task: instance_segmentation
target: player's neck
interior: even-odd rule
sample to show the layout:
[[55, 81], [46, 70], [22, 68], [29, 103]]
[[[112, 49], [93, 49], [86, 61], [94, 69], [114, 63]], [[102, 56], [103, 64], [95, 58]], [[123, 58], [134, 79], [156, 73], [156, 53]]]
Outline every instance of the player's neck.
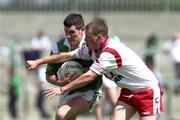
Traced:
[[70, 42], [71, 50], [76, 50], [74, 49], [78, 48], [79, 44], [80, 44], [80, 40], [78, 41], [77, 39], [76, 41]]
[[103, 40], [100, 41], [100, 43], [98, 43], [98, 47], [97, 47], [96, 51], [101, 52], [106, 45], [109, 39], [109, 36], [106, 37], [101, 39]]

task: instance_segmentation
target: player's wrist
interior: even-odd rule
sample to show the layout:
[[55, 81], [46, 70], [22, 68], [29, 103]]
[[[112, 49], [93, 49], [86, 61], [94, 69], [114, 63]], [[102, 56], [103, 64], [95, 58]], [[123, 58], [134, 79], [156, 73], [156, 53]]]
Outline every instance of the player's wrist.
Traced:
[[44, 60], [42, 59], [37, 59], [36, 61], [37, 65], [41, 65], [42, 64]]
[[64, 91], [63, 87], [60, 87], [60, 92], [63, 93]]

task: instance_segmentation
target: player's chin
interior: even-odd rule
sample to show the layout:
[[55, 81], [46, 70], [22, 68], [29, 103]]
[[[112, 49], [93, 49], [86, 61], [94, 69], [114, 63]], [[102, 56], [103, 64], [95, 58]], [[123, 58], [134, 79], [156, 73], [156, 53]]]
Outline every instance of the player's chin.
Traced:
[[74, 40], [72, 41], [79, 41], [81, 39], [78, 37], [73, 37]]

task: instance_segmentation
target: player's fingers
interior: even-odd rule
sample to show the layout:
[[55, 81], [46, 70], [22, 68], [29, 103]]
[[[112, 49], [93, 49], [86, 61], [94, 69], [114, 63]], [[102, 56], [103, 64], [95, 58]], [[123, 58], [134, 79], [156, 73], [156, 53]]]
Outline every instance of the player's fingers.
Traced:
[[63, 77], [64, 82], [65, 81], [68, 81], [70, 79], [67, 75], [66, 77]]
[[72, 81], [79, 77], [79, 75], [75, 73], [71, 76], [70, 82], [71, 81]]
[[34, 66], [30, 65], [31, 64], [26, 64], [26, 69], [30, 70], [34, 69]]
[[43, 92], [44, 95], [48, 97], [49, 96], [54, 96], [58, 95], [59, 88], [55, 89], [50, 88], [48, 89], [47, 89], [44, 91]]
[[43, 93], [50, 91], [52, 91], [52, 88], [48, 88], [44, 90], [43, 89]]
[[68, 80], [69, 78], [69, 73], [65, 73], [64, 75], [63, 73], [63, 80]]
[[52, 96], [55, 96], [55, 94], [52, 90], [51, 92], [49, 92], [45, 94], [44, 95], [45, 98]]
[[53, 89], [51, 88], [49, 88], [43, 91], [43, 93], [44, 95], [49, 93], [52, 92]]
[[64, 74], [64, 77], [68, 77], [69, 76], [69, 72], [68, 72]]
[[26, 64], [26, 69], [30, 70], [29, 69], [30, 66], [27, 62]]
[[28, 68], [28, 70], [32, 70], [33, 69], [30, 65]]

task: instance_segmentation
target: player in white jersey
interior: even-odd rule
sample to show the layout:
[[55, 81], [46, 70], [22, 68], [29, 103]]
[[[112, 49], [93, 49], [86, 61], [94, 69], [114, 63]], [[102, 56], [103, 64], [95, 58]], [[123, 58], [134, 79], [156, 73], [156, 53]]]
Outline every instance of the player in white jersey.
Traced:
[[[104, 96], [102, 97], [101, 98], [97, 103], [95, 107], [95, 110], [96, 120], [103, 120], [103, 115], [104, 117], [103, 112], [104, 112], [103, 110], [105, 109], [102, 109], [107, 107], [103, 107], [104, 105], [104, 101], [107, 101], [108, 102], [110, 106], [108, 110], [109, 113], [111, 113], [117, 101], [119, 93], [118, 91], [119, 91], [118, 87], [115, 82], [109, 79], [104, 76], [103, 77], [103, 84], [102, 88]], [[114, 35], [110, 35], [110, 39], [114, 40], [118, 39], [120, 40], [118, 36]], [[102, 20], [104, 20], [103, 18]]]
[[113, 40], [109, 39], [108, 32], [108, 28], [106, 24], [102, 22], [98, 21], [93, 21], [86, 26], [86, 38], [87, 46], [83, 46], [83, 47], [71, 52], [67, 53], [62, 53], [57, 55], [49, 56], [33, 61], [27, 61], [27, 69], [32, 69], [36, 67], [41, 64], [44, 64], [48, 62], [61, 62], [76, 58], [87, 59], [92, 59], [94, 62], [88, 71], [70, 83], [60, 88], [49, 89], [44, 92], [47, 96], [54, 96], [62, 94], [66, 91], [72, 90], [85, 85], [93, 81], [97, 75], [104, 75], [108, 78], [116, 82], [118, 86], [122, 87], [121, 92], [113, 112], [111, 116], [111, 120], [129, 120], [137, 111], [139, 115], [139, 120], [156, 120], [157, 114], [163, 111], [161, 90], [160, 89], [158, 81], [155, 76], [147, 67], [141, 59], [131, 50], [123, 44], [118, 40]]

